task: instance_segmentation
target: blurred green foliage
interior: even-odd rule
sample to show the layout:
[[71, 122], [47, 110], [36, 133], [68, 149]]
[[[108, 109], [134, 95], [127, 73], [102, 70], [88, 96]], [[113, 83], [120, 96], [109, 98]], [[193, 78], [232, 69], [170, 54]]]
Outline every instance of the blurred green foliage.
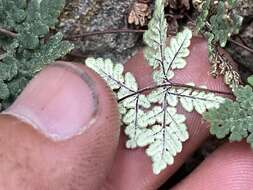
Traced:
[[65, 55], [75, 47], [71, 43], [62, 40], [64, 36], [60, 33], [52, 34], [49, 29], [53, 29], [58, 20], [57, 19], [65, 4], [65, 0], [29, 0], [31, 1], [23, 0], [0, 0], [0, 28], [11, 31], [13, 35], [1, 33], [0, 37], [0, 107], [5, 108], [11, 103], [22, 90], [30, 79], [39, 71], [41, 70], [43, 66], [51, 63], [55, 60]]
[[220, 105], [219, 109], [211, 109], [203, 115], [206, 120], [211, 124], [210, 132], [218, 138], [220, 139], [224, 138], [228, 136], [231, 142], [236, 141], [241, 141], [244, 139], [246, 139], [253, 149], [253, 96], [252, 87], [248, 86], [241, 86], [234, 89], [234, 93], [236, 97], [235, 101], [230, 100], [226, 100], [224, 104]]
[[237, 0], [221, 0], [217, 1], [205, 0], [203, 3], [200, 13], [199, 17], [197, 19], [197, 31], [201, 32], [203, 34], [208, 38], [209, 44], [209, 51], [210, 55], [212, 53], [213, 45], [218, 44], [222, 47], [225, 47], [229, 38], [233, 35], [238, 33], [240, 29], [243, 19], [236, 11], [235, 7], [237, 6]]

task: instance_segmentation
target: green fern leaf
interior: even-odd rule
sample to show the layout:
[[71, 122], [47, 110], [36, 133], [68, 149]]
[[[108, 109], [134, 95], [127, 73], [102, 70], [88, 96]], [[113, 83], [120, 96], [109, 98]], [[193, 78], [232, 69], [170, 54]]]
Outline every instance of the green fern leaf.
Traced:
[[211, 0], [205, 0], [203, 3], [201, 12], [198, 18], [197, 19], [196, 27], [198, 32], [202, 30], [206, 23], [208, 15], [209, 15], [209, 12]]
[[6, 56], [3, 60], [1, 64], [0, 62], [0, 80], [6, 81], [10, 81], [11, 80], [17, 75], [18, 71], [17, 64], [17, 60], [15, 58], [8, 56]]
[[[198, 15], [196, 26], [197, 24], [197, 31], [202, 33], [203, 34], [208, 38], [209, 44], [209, 49], [211, 50], [212, 49], [211, 45], [219, 43], [220, 47], [225, 47], [229, 38], [234, 34], [238, 34], [241, 26], [242, 25], [243, 17], [240, 16], [235, 9], [239, 1], [235, 0], [227, 1], [218, 1], [204, 0], [203, 3], [202, 9], [199, 16]], [[210, 56], [212, 52], [210, 51]]]
[[204, 118], [211, 124], [210, 132], [218, 138], [220, 139], [229, 136], [230, 141], [241, 141], [242, 139], [246, 139], [253, 149], [253, 137], [252, 139], [253, 133], [253, 94], [252, 89], [249, 85], [244, 87], [237, 87], [234, 92], [236, 97], [236, 101], [226, 100], [224, 104], [220, 105], [219, 109], [211, 109], [204, 114]]
[[[13, 97], [17, 97], [25, 87], [26, 85], [29, 81], [26, 77], [16, 77], [16, 78], [12, 80], [12, 81], [8, 83], [9, 91], [10, 91], [10, 95]], [[9, 104], [11, 103], [7, 102], [6, 101], [6, 105], [7, 103]]]
[[44, 23], [48, 26], [52, 28], [55, 26], [58, 21], [58, 19], [57, 19], [60, 15], [61, 11], [64, 7], [65, 3], [65, 0], [53, 0], [55, 1], [49, 0], [41, 0], [40, 5], [40, 12], [42, 20], [44, 20]]
[[4, 100], [4, 99], [8, 98], [10, 93], [8, 87], [4, 82], [4, 81], [0, 79], [0, 100]]
[[55, 60], [62, 57], [72, 50], [74, 47], [74, 45], [66, 41], [62, 41], [63, 37], [63, 34], [61, 33], [57, 33], [53, 36], [51, 36], [47, 43], [42, 45], [35, 51], [34, 52], [33, 56], [29, 61], [30, 68], [29, 69], [31, 74], [34, 74], [42, 69], [44, 65], [50, 64]]
[[56, 60], [70, 52], [73, 48], [73, 45], [66, 41], [63, 41], [63, 35], [59, 33], [55, 34], [50, 33], [50, 28], [54, 28], [61, 9], [63, 8], [65, 1], [61, 0], [52, 1], [44, 0], [0, 0], [0, 27], [13, 32], [11, 36], [0, 34], [0, 47], [2, 51], [0, 58], [0, 80], [5, 84], [0, 86], [4, 87], [7, 86], [10, 92], [8, 92], [2, 88], [4, 100], [0, 100], [1, 107], [0, 110], [7, 108], [6, 106], [10, 105], [16, 97], [37, 72], [41, 70], [44, 65], [52, 63]]
[[[214, 41], [215, 41], [219, 42], [221, 47], [225, 47], [229, 37], [233, 34], [237, 34], [242, 23], [243, 19], [242, 17], [234, 13], [228, 13], [227, 6], [223, 1], [221, 1], [218, 3], [217, 14], [211, 16], [210, 19], [210, 24], [211, 30], [214, 35]], [[234, 9], [237, 3], [236, 1], [228, 3], [228, 5], [230, 10]], [[226, 17], [229, 17], [229, 19], [226, 19]]]

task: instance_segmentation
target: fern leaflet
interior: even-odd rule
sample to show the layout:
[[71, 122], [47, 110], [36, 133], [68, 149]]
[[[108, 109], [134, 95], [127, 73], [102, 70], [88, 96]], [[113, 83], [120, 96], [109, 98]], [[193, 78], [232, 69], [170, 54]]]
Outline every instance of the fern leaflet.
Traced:
[[244, 87], [236, 87], [234, 93], [236, 97], [236, 101], [228, 100], [217, 109], [212, 109], [205, 113], [204, 117], [211, 125], [210, 132], [218, 138], [220, 139], [229, 136], [229, 141], [241, 141], [242, 139], [246, 139], [253, 149], [253, 94], [252, 89], [249, 85]]

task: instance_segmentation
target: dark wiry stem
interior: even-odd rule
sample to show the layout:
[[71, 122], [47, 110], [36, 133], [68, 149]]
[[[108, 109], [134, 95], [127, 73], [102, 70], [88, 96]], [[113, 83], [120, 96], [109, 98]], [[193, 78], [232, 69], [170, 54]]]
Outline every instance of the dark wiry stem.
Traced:
[[0, 27], [0, 33], [10, 37], [14, 38], [18, 35], [17, 34], [6, 29]]
[[186, 88], [190, 88], [194, 90], [197, 90], [207, 92], [213, 93], [227, 95], [232, 96], [234, 95], [230, 92], [220, 91], [208, 89], [204, 88], [196, 87], [188, 85], [177, 83], [166, 83], [159, 85], [155, 85], [143, 88], [133, 93], [121, 98], [117, 101], [120, 102], [132, 96], [143, 93], [149, 91], [154, 90], [160, 88], [167, 87], [171, 87]]
[[[117, 29], [113, 30], [99, 31], [90, 32], [86, 32], [81, 35], [77, 35], [69, 36], [63, 39], [67, 40], [71, 40], [73, 39], [87, 37], [97, 35], [101, 35], [117, 33], [143, 33], [146, 31], [144, 30], [126, 29]], [[231, 39], [227, 40], [229, 41], [234, 44], [235, 44], [248, 51], [251, 53], [253, 53], [253, 49], [247, 46], [246, 46], [239, 42]], [[0, 27], [0, 33], [10, 37], [14, 38], [18, 35], [15, 33]], [[175, 32], [168, 32], [169, 35], [174, 35], [177, 33]]]
[[102, 31], [86, 32], [82, 33], [84, 34], [79, 35], [75, 35], [66, 37], [65, 39], [68, 40], [79, 38], [81, 38], [97, 35], [113, 34], [116, 33], [143, 33], [146, 31], [144, 30], [125, 29], [116, 29], [114, 30], [108, 30]]
[[[84, 34], [69, 36], [64, 39], [67, 40], [72, 40], [78, 38], [83, 38], [96, 35], [114, 34], [121, 33], [143, 33], [147, 30], [143, 30], [129, 29], [114, 29], [110, 30], [100, 31], [86, 32], [82, 33]], [[174, 35], [177, 33], [175, 32], [169, 32], [170, 35]]]
[[229, 39], [229, 43], [230, 42], [234, 44], [237, 45], [242, 48], [253, 54], [253, 49], [252, 49], [249, 47], [235, 40], [231, 39]]

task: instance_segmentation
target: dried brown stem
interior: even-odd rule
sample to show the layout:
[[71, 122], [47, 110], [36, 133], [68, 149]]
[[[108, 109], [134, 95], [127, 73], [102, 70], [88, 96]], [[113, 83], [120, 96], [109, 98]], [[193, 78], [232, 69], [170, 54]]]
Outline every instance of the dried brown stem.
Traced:
[[229, 43], [230, 42], [236, 45], [237, 45], [242, 48], [248, 51], [253, 54], [253, 49], [235, 40], [231, 39], [229, 39]]
[[[101, 35], [117, 33], [144, 33], [146, 30], [127, 29], [116, 29], [114, 30], [97, 31], [91, 32], [87, 32], [83, 34], [79, 35], [75, 35], [66, 37], [63, 39], [68, 40], [72, 40], [78, 38], [82, 38], [97, 35]], [[229, 39], [229, 43], [230, 42], [237, 45], [246, 50], [250, 52], [251, 53], [253, 53], [253, 49], [235, 40], [231, 39]], [[17, 34], [6, 29], [0, 27], [0, 33], [10, 37], [14, 38], [18, 35]], [[169, 32], [170, 35], [174, 35], [177, 33], [173, 32]]]
[[[82, 38], [97, 35], [101, 35], [117, 33], [144, 33], [146, 30], [127, 29], [126, 29], [115, 29], [115, 30], [97, 31], [91, 32], [87, 32], [83, 34], [79, 35], [75, 35], [66, 37], [65, 40], [72, 40], [78, 38]], [[0, 27], [0, 33], [1, 33], [10, 37], [14, 38], [18, 35], [17, 34], [6, 29]], [[249, 48], [251, 47], [246, 46], [243, 44], [232, 39], [229, 39], [230, 42], [239, 46], [243, 48], [251, 53], [253, 53], [253, 49]], [[173, 32], [169, 32], [170, 35], [174, 35], [177, 33]]]
[[18, 35], [17, 34], [6, 29], [0, 27], [0, 33], [10, 37], [14, 38]]
[[[78, 35], [69, 36], [64, 39], [68, 40], [72, 40], [78, 38], [83, 38], [96, 35], [101, 35], [117, 33], [144, 33], [146, 30], [127, 29], [117, 29], [113, 30], [99, 31], [90, 32], [86, 32], [82, 34]], [[229, 39], [230, 42], [237, 45], [250, 52], [251, 53], [253, 53], [253, 49], [252, 49], [245, 45], [232, 39]], [[169, 32], [170, 35], [174, 35], [177, 33], [173, 32]]]
[[[99, 31], [89, 32], [84, 32], [83, 34], [77, 35], [69, 36], [64, 39], [68, 40], [72, 40], [76, 38], [83, 38], [96, 35], [115, 34], [113, 33], [144, 33], [146, 30], [129, 29], [128, 29], [116, 29], [112, 30]], [[169, 32], [170, 35], [174, 35], [177, 33], [173, 32]]]
[[145, 31], [146, 30], [142, 30], [128, 29], [117, 29], [113, 30], [108, 30], [102, 31], [86, 32], [82, 33], [84, 34], [69, 36], [64, 39], [69, 40], [77, 38], [81, 38], [97, 35], [103, 35], [107, 34], [120, 33], [144, 33]]

